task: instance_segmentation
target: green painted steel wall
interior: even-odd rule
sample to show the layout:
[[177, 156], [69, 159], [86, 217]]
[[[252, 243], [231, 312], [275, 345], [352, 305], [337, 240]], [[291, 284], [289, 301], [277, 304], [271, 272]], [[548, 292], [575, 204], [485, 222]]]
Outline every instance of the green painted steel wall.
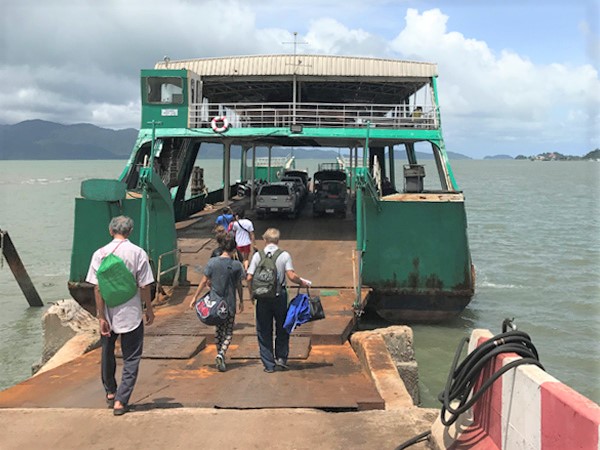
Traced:
[[363, 257], [363, 284], [378, 288], [426, 293], [439, 292], [456, 292], [471, 288], [471, 262], [467, 234], [466, 215], [463, 202], [401, 202], [379, 201], [380, 211], [371, 199], [367, 197], [365, 201], [365, 227], [366, 251]]
[[281, 176], [283, 176], [284, 169], [281, 167], [272, 166], [270, 174], [270, 180], [269, 177], [268, 167], [255, 167], [255, 179], [260, 180], [271, 182], [275, 182], [279, 181]]
[[[134, 220], [134, 229], [130, 237], [131, 242], [139, 245], [140, 232], [139, 228], [141, 199], [127, 199], [120, 203], [91, 200], [83, 198], [77, 198], [75, 204], [75, 219], [72, 251], [70, 281], [75, 282], [80, 282], [85, 280], [93, 252], [110, 242], [111, 238], [108, 231], [108, 225], [112, 217], [125, 214]], [[153, 195], [151, 194], [149, 204], [148, 234], [150, 245], [148, 252], [155, 274], [157, 268], [159, 255], [175, 249], [177, 245], [172, 206], [166, 205]], [[175, 256], [163, 257], [163, 270], [176, 264]], [[171, 272], [169, 276], [165, 276], [163, 282], [170, 282], [173, 278], [175, 272]]]
[[[187, 128], [189, 111], [188, 102], [188, 83], [187, 70], [142, 70], [140, 83], [142, 104], [141, 124], [141, 128], [145, 128], [152, 127], [148, 124], [153, 121], [161, 122], [161, 127], [166, 128]], [[179, 77], [183, 79], [183, 103], [179, 104], [162, 104], [148, 103], [146, 100], [146, 87], [145, 85], [146, 77]], [[176, 111], [176, 116], [164, 115], [169, 111]]]

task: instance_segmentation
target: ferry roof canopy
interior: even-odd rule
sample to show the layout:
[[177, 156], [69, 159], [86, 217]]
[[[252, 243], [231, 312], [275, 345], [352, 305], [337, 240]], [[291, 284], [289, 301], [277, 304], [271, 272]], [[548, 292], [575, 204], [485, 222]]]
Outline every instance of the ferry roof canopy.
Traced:
[[400, 100], [404, 100], [430, 82], [431, 78], [437, 76], [437, 65], [432, 63], [361, 57], [314, 55], [257, 55], [179, 60], [175, 61], [160, 61], [155, 65], [155, 69], [186, 69], [195, 73], [201, 77], [203, 94], [213, 102], [261, 103], [272, 102], [288, 102], [292, 96], [293, 78], [297, 81], [298, 94], [301, 102], [338, 103], [356, 103], [397, 104]]

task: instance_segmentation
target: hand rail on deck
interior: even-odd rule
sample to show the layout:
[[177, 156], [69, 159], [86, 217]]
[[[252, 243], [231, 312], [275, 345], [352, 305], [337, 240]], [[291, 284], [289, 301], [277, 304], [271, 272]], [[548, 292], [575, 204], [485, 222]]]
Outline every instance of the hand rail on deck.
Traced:
[[[173, 282], [173, 287], [177, 287], [179, 283], [180, 272], [181, 266], [180, 260], [181, 254], [181, 249], [177, 248], [176, 249], [169, 251], [159, 255], [158, 259], [157, 278], [157, 287], [155, 296], [155, 300], [157, 298], [161, 290], [162, 285], [161, 280], [162, 275], [165, 275], [173, 271], [176, 271], [175, 276]], [[175, 265], [163, 271], [162, 270], [162, 258], [171, 254], [177, 254]]]
[[214, 117], [227, 116], [230, 125], [236, 128], [259, 127], [288, 127], [292, 124], [299, 124], [310, 127], [359, 128], [365, 128], [370, 121], [371, 127], [380, 128], [411, 128], [434, 129], [438, 128], [438, 115], [434, 106], [420, 106], [421, 110], [415, 111], [416, 106], [403, 104], [353, 104], [331, 103], [275, 103], [238, 103], [228, 104], [206, 103], [196, 103], [190, 105], [189, 119], [191, 128], [203, 128], [210, 127], [210, 120]]
[[357, 243], [355, 252], [353, 256], [353, 265], [354, 263], [354, 255], [358, 255], [358, 274], [357, 278], [358, 283], [355, 282], [356, 297], [353, 307], [354, 311], [358, 315], [362, 314], [360, 302], [361, 302], [363, 257], [366, 247], [366, 220], [365, 205], [363, 196], [366, 194], [374, 203], [378, 211], [381, 210], [380, 199], [380, 194], [375, 185], [375, 181], [367, 167], [356, 167], [352, 169], [352, 175], [355, 179], [356, 193], [356, 217]]

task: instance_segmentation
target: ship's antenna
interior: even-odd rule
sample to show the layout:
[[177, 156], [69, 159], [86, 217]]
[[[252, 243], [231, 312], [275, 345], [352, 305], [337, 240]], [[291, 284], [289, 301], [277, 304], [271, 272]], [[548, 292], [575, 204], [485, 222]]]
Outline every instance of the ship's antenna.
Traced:
[[297, 46], [300, 45], [305, 45], [309, 43], [307, 42], [298, 42], [298, 32], [294, 31], [293, 34], [294, 38], [293, 42], [289, 41], [281, 42], [284, 44], [293, 44], [293, 53], [294, 57], [295, 65], [300, 65], [302, 61], [296, 60], [297, 50]]
[[298, 42], [298, 32], [295, 31], [293, 32], [294, 38], [293, 42], [281, 42], [284, 44], [293, 44], [293, 64], [285, 64], [294, 66], [293, 73], [293, 79], [292, 108], [292, 124], [296, 124], [296, 115], [297, 93], [297, 69], [299, 66], [308, 67], [312, 67], [309, 65], [303, 65], [301, 60], [297, 58], [297, 46], [300, 45], [308, 44], [308, 42]]

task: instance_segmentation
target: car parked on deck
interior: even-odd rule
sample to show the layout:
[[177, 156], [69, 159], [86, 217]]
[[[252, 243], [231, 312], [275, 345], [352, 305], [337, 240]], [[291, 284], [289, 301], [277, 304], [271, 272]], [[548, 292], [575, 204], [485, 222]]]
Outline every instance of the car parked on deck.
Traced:
[[283, 176], [287, 176], [300, 177], [302, 180], [307, 192], [309, 191], [309, 183], [311, 179], [309, 176], [307, 171], [303, 170], [290, 169], [285, 171]]
[[262, 185], [259, 190], [256, 199], [256, 211], [259, 218], [261, 218], [268, 214], [285, 214], [291, 217], [297, 217], [299, 211], [300, 199], [296, 193], [296, 189], [292, 182], [275, 182], [268, 184]]
[[291, 183], [294, 187], [301, 203], [305, 203], [304, 202], [308, 194], [308, 190], [304, 184], [303, 180], [300, 177], [284, 175], [280, 181], [285, 182]]
[[330, 170], [320, 171], [315, 173], [314, 178], [313, 207], [313, 216], [317, 217], [326, 214], [334, 214], [342, 217], [346, 217], [348, 197], [346, 181], [346, 174], [342, 171]]

